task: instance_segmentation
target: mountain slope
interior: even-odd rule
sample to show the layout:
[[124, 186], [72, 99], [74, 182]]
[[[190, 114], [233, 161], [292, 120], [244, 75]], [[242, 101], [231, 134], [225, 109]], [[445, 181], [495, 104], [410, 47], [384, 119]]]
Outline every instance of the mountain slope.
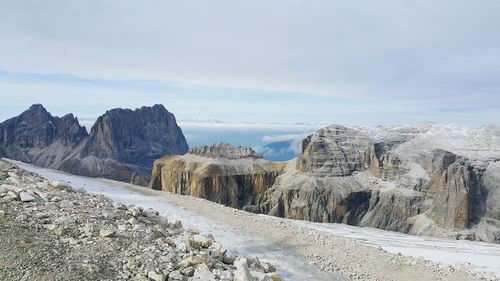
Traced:
[[174, 115], [166, 110], [162, 105], [156, 105], [152, 107], [144, 107], [135, 110], [125, 109], [113, 109], [100, 116], [88, 134], [84, 127], [79, 125], [77, 118], [70, 114], [60, 118], [51, 116], [42, 105], [34, 105], [17, 117], [8, 120], [0, 124], [0, 156], [18, 160], [40, 166], [67, 171], [75, 174], [96, 177], [102, 177], [144, 185], [148, 182], [153, 161], [165, 155], [186, 153], [188, 148], [185, 138], [177, 124]]
[[0, 156], [15, 159], [45, 167], [56, 168], [60, 162], [70, 154], [75, 147], [88, 137], [87, 132], [84, 127], [79, 124], [78, 119], [71, 114], [66, 115], [62, 118], [54, 117], [40, 104], [35, 104], [18, 116], [7, 120], [0, 124]]

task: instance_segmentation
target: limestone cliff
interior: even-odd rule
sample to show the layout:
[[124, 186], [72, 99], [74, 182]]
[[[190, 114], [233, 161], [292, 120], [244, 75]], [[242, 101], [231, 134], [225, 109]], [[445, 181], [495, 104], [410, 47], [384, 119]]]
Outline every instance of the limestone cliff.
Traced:
[[185, 155], [168, 156], [155, 161], [150, 186], [155, 189], [203, 198], [219, 203], [237, 208], [245, 208], [250, 210], [258, 199], [259, 195], [263, 193], [274, 184], [275, 179], [282, 171], [284, 164], [275, 163], [261, 159], [250, 147], [235, 147], [228, 144], [216, 144], [210, 147], [203, 147], [191, 149], [189, 153]]
[[[208, 148], [193, 151], [204, 153], [203, 157], [189, 154], [182, 157], [169, 157], [155, 162], [152, 183], [153, 188], [204, 198], [231, 206], [275, 216], [320, 222], [337, 222], [422, 235], [451, 236], [458, 239], [469, 239], [493, 242], [500, 242], [500, 228], [499, 211], [500, 193], [498, 183], [500, 172], [498, 164], [499, 155], [495, 154], [500, 144], [495, 132], [490, 132], [489, 143], [487, 147], [473, 134], [460, 142], [455, 139], [453, 130], [432, 125], [389, 128], [348, 128], [337, 124], [322, 129], [304, 139], [301, 155], [296, 159], [283, 163], [263, 162], [266, 164], [254, 165], [260, 161], [252, 157], [230, 160], [205, 153]], [[264, 174], [271, 179], [262, 185], [257, 185], [252, 180], [256, 174], [255, 167], [260, 175]], [[480, 147], [477, 153], [470, 154], [470, 148]], [[462, 149], [458, 144], [466, 142], [468, 147]], [[441, 135], [443, 130], [452, 136]]]

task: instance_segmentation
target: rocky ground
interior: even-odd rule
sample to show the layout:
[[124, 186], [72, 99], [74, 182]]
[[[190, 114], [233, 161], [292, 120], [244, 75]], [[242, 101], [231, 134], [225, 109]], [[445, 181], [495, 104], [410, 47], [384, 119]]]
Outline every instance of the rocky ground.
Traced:
[[145, 209], [135, 206], [127, 206], [109, 200], [101, 196], [91, 195], [83, 191], [74, 189], [59, 182], [50, 182], [38, 176], [20, 169], [6, 162], [0, 161], [0, 280], [281, 280], [273, 266], [254, 258], [241, 258], [228, 255], [223, 245], [217, 242], [209, 235], [200, 234], [195, 230], [185, 230], [180, 221], [170, 222], [152, 209]]
[[223, 222], [232, 226], [244, 233], [258, 237], [263, 237], [276, 243], [286, 249], [292, 249], [297, 253], [313, 263], [323, 271], [339, 273], [348, 280], [407, 280], [411, 281], [432, 280], [500, 280], [500, 278], [488, 273], [481, 273], [473, 272], [462, 266], [453, 266], [436, 263], [420, 258], [415, 258], [387, 252], [382, 249], [364, 245], [359, 242], [336, 235], [330, 234], [293, 223], [287, 219], [269, 216], [257, 215], [218, 204], [202, 199], [145, 189], [126, 184], [118, 183], [128, 189], [152, 196], [161, 196], [166, 202], [196, 213], [214, 221]]

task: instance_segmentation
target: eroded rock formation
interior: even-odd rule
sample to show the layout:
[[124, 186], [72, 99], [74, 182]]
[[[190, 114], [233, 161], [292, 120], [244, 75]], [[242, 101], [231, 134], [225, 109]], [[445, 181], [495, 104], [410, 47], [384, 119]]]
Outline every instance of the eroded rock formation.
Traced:
[[[500, 144], [494, 130], [489, 140], [493, 140], [484, 152], [484, 144], [480, 143], [481, 149], [475, 154], [470, 153], [470, 149], [476, 147], [474, 141], [481, 142], [476, 135], [464, 140], [468, 146], [460, 150], [461, 141], [441, 135], [438, 140], [431, 137], [441, 133], [439, 126], [390, 128], [386, 129], [360, 128], [356, 129], [333, 125], [318, 131], [304, 140], [301, 155], [295, 159], [281, 164], [266, 161], [264, 165], [255, 165], [256, 161], [265, 161], [248, 158], [230, 161], [207, 154], [203, 157], [188, 154], [182, 157], [168, 157], [155, 162], [152, 183], [153, 188], [204, 198], [231, 206], [275, 216], [319, 222], [336, 222], [423, 235], [448, 236], [465, 239], [500, 242], [500, 229], [499, 210], [500, 194], [499, 187], [500, 171], [498, 163], [500, 156], [494, 153]], [[257, 185], [251, 180], [256, 174], [256, 167], [259, 175], [268, 175], [271, 180], [262, 185]], [[228, 183], [226, 179], [232, 177], [235, 183]], [[252, 192], [236, 193], [235, 190]]]
[[276, 178], [282, 171], [285, 164], [275, 163], [261, 159], [253, 149], [248, 147], [235, 147], [228, 144], [216, 144], [210, 147], [192, 148], [189, 153], [185, 155], [168, 156], [158, 160], [154, 164], [152, 179], [150, 185], [154, 189], [161, 190], [203, 198], [226, 205], [238, 208], [254, 209], [254, 205], [260, 195], [273, 185]]

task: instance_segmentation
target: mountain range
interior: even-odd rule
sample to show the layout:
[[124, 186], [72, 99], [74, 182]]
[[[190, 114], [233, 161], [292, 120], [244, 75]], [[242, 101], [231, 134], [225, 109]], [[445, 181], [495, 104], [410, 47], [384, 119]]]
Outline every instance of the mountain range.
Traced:
[[[155, 161], [150, 187], [156, 189], [204, 198], [229, 206], [253, 212], [294, 219], [328, 223], [344, 223], [352, 225], [372, 227], [420, 235], [440, 236], [500, 243], [500, 127], [492, 126], [475, 129], [432, 124], [420, 124], [388, 127], [362, 127], [350, 128], [339, 125], [333, 125], [323, 128], [303, 139], [300, 156], [285, 162], [274, 162], [259, 158], [247, 148], [217, 144], [208, 149], [215, 153], [208, 154], [193, 150], [184, 155], [168, 156]], [[226, 157], [226, 155], [240, 155], [240, 158]]]
[[188, 147], [185, 138], [173, 114], [167, 111], [163, 105], [155, 105], [151, 107], [142, 107], [136, 110], [124, 109], [112, 109], [100, 116], [92, 127], [89, 134], [72, 114], [68, 114], [63, 117], [54, 117], [40, 104], [34, 104], [29, 109], [17, 116], [0, 123], [0, 156], [54, 169], [70, 172], [78, 175], [108, 178], [143, 185], [147, 185], [150, 176], [152, 164], [154, 160], [166, 155], [187, 153]]

